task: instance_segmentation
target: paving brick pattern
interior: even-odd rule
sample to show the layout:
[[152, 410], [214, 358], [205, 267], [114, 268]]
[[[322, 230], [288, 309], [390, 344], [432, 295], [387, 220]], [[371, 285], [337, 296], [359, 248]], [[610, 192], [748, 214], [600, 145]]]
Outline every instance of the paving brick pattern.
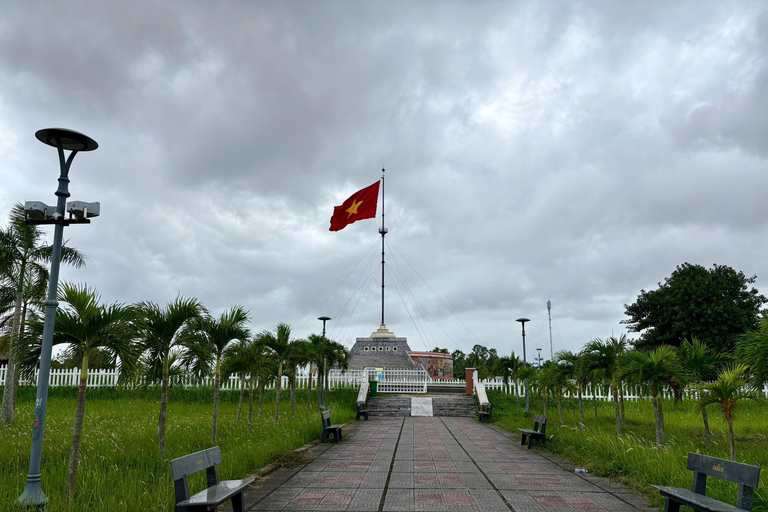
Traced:
[[338, 444], [325, 443], [314, 448], [310, 454], [311, 462], [296, 468], [283, 468], [256, 482], [245, 494], [246, 509], [250, 511], [481, 511], [485, 512], [506, 511], [527, 512], [550, 511], [651, 511], [644, 499], [599, 477], [573, 473], [573, 467], [543, 452], [528, 451], [514, 435], [470, 418], [452, 417], [403, 417], [397, 418], [376, 418], [360, 423]]

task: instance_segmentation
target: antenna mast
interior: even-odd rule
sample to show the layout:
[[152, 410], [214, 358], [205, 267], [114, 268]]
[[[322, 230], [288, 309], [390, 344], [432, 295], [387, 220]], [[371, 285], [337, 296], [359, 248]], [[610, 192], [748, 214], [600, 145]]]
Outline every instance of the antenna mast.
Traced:
[[385, 206], [384, 199], [384, 177], [385, 170], [383, 167], [382, 172], [381, 184], [382, 192], [382, 224], [379, 233], [381, 234], [382, 244], [382, 257], [381, 264], [382, 268], [381, 293], [381, 325], [385, 326], [384, 305], [384, 295], [385, 283], [384, 279], [385, 265], [385, 236], [388, 231], [384, 224], [385, 211], [384, 206]]

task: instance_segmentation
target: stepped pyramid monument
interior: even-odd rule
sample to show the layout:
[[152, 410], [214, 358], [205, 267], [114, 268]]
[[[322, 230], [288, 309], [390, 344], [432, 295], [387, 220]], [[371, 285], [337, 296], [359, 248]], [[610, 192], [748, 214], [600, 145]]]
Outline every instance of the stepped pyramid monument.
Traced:
[[341, 206], [336, 206], [330, 224], [330, 231], [338, 231], [358, 220], [376, 218], [378, 193], [381, 186], [381, 226], [379, 230], [382, 246], [381, 271], [381, 326], [368, 337], [357, 337], [352, 349], [349, 364], [349, 369], [397, 369], [410, 370], [422, 368], [434, 378], [451, 378], [453, 373], [453, 360], [452, 355], [432, 352], [412, 352], [405, 337], [398, 337], [387, 329], [384, 319], [385, 261], [385, 236], [388, 231], [384, 223], [384, 170], [383, 168], [381, 180], [353, 194]]
[[413, 361], [409, 355], [410, 348], [405, 337], [398, 337], [382, 323], [379, 328], [368, 337], [357, 337], [352, 349], [349, 364], [350, 369], [378, 368], [391, 369], [415, 369], [421, 366]]

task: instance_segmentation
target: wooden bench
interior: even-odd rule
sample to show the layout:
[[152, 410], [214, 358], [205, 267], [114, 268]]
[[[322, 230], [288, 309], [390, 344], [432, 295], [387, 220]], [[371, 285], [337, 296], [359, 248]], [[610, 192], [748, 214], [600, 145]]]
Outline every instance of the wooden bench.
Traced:
[[[687, 469], [693, 471], [693, 485], [690, 491], [686, 489], [653, 485], [665, 499], [665, 512], [678, 512], [681, 504], [690, 507], [697, 511], [722, 512], [752, 511], [753, 492], [759, 483], [760, 467], [707, 456], [695, 453], [688, 453]], [[711, 476], [738, 484], [738, 496], [736, 506], [721, 502], [712, 498], [705, 496], [707, 476]]]
[[521, 445], [525, 445], [528, 439], [528, 449], [531, 449], [534, 440], [538, 440], [545, 444], [546, 442], [546, 416], [540, 415], [534, 415], [534, 424], [533, 429], [518, 429], [522, 434], [522, 438]]
[[[253, 482], [252, 478], [237, 480], [219, 481], [217, 465], [221, 463], [220, 451], [218, 446], [169, 461], [175, 490], [176, 511], [213, 511], [221, 504], [231, 499], [233, 512], [243, 512], [243, 506], [242, 491]], [[190, 497], [190, 494], [187, 477], [202, 470], [206, 470], [208, 488]]]
[[479, 418], [479, 422], [483, 423], [483, 419], [485, 416], [487, 420], [491, 418], [492, 410], [492, 404], [488, 402], [487, 406], [486, 411], [483, 411], [481, 407], [477, 412]]
[[369, 411], [368, 409], [364, 409], [364, 404], [360, 405], [358, 402], [357, 407], [357, 411], [356, 420], [359, 420], [362, 416], [367, 422], [369, 415]]
[[321, 441], [329, 437], [333, 433], [335, 442], [341, 441], [342, 437], [342, 427], [346, 424], [332, 424], [330, 418], [330, 411], [325, 411], [321, 413], [323, 429]]

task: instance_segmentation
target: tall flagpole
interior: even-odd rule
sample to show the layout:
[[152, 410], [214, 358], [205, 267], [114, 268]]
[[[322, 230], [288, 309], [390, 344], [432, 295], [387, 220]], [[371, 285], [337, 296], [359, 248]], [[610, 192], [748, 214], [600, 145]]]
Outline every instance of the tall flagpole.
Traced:
[[379, 231], [382, 238], [382, 257], [381, 264], [382, 268], [381, 295], [381, 325], [385, 326], [384, 305], [384, 294], [385, 284], [384, 280], [385, 264], [385, 236], [388, 231], [384, 224], [385, 211], [384, 208], [384, 176], [385, 170], [383, 167], [382, 172], [381, 184], [382, 192], [382, 225]]

